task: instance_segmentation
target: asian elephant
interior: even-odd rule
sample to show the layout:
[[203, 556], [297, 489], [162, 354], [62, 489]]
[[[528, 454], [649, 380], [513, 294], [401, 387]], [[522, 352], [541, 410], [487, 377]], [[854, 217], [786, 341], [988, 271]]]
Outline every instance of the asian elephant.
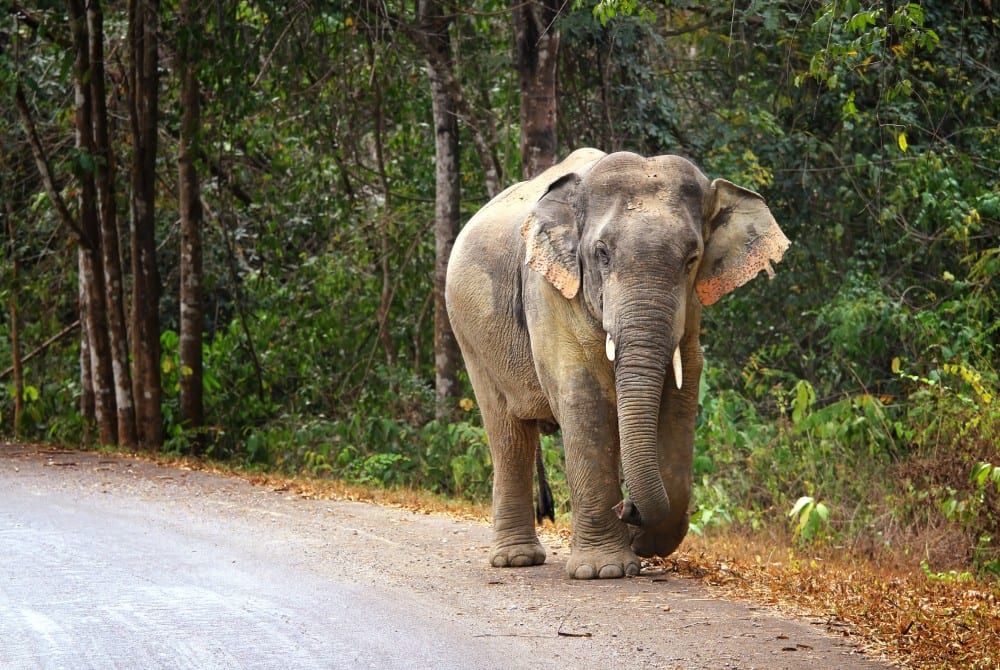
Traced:
[[[492, 566], [501, 567], [543, 564], [546, 554], [536, 535], [532, 507], [532, 466], [540, 429], [561, 427], [572, 508], [572, 547], [566, 572], [578, 580], [639, 574], [639, 556], [666, 555], [675, 550], [687, 532], [694, 434], [702, 360], [699, 339], [701, 309], [765, 270], [769, 273], [790, 244], [759, 195], [723, 179], [709, 180], [692, 162], [674, 155], [645, 158], [629, 152], [606, 154], [594, 149], [579, 149], [535, 178], [510, 187], [484, 206], [459, 233], [448, 264], [446, 291], [448, 313], [482, 412], [494, 464]], [[621, 471], [629, 494], [623, 501]]]

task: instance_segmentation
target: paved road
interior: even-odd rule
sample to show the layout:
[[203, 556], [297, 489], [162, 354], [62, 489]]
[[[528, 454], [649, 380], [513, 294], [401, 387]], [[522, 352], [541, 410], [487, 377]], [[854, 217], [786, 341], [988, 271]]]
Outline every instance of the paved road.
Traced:
[[693, 581], [669, 574], [603, 582], [574, 582], [562, 577], [567, 549], [551, 540], [548, 565], [530, 569], [500, 570], [487, 567], [488, 528], [482, 524], [359, 503], [312, 500], [250, 484], [240, 479], [164, 467], [105, 455], [0, 444], [0, 668], [612, 668], [884, 668], [860, 655], [848, 642], [804, 621], [784, 619], [756, 607], [720, 600]]

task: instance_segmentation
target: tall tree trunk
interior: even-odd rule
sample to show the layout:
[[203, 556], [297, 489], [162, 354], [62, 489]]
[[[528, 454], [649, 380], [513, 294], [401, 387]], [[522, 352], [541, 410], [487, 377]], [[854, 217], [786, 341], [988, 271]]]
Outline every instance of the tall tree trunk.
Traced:
[[370, 66], [373, 72], [372, 83], [374, 91], [373, 112], [375, 119], [375, 139], [374, 146], [377, 169], [383, 194], [383, 198], [379, 236], [380, 268], [382, 281], [379, 304], [377, 312], [378, 336], [385, 352], [387, 364], [391, 367], [395, 364], [396, 354], [390, 330], [388, 325], [393, 294], [391, 279], [390, 254], [391, 220], [389, 215], [392, 195], [384, 159], [384, 113], [381, 77], [375, 72], [376, 64], [374, 46], [369, 40]]
[[98, 195], [100, 204], [100, 233], [107, 319], [117, 415], [117, 431], [120, 444], [131, 448], [137, 446], [137, 433], [128, 356], [127, 328], [123, 297], [124, 287], [120, 254], [114, 179], [115, 158], [110, 144], [105, 85], [103, 18], [100, 0], [89, 0], [86, 11], [89, 36], [90, 87]]
[[158, 99], [158, 54], [159, 0], [129, 0], [128, 42], [130, 54], [128, 74], [132, 148], [130, 210], [132, 222], [131, 255], [133, 282], [132, 311], [132, 337], [133, 383], [138, 433], [140, 445], [148, 449], [158, 449], [163, 441], [160, 374], [159, 305], [161, 286], [156, 260], [155, 223], [155, 193]]
[[[94, 244], [84, 247], [81, 265], [87, 297], [87, 319], [89, 347], [91, 356], [91, 370], [95, 401], [95, 417], [101, 444], [116, 444], [117, 437], [116, 409], [114, 391], [114, 380], [107, 317], [97, 201], [97, 192], [94, 180], [95, 155], [91, 114], [89, 43], [82, 0], [68, 0], [75, 53], [74, 70], [76, 144], [81, 157], [78, 169], [80, 184], [80, 227]], [[90, 167], [85, 163], [84, 158], [89, 159]]]
[[453, 80], [449, 27], [452, 17], [445, 16], [439, 3], [432, 0], [421, 0], [419, 4], [419, 29], [424, 36], [425, 52], [432, 97], [433, 118], [435, 131], [436, 183], [435, 210], [434, 342], [436, 378], [435, 382], [438, 417], [444, 418], [452, 413], [453, 400], [457, 392], [457, 373], [460, 363], [459, 349], [447, 315], [445, 300], [445, 283], [448, 260], [459, 228], [460, 181], [459, 174], [459, 142], [455, 100], [448, 82]]
[[17, 278], [17, 264], [15, 259], [12, 274], [15, 287], [12, 291], [8, 302], [10, 323], [10, 340], [13, 370], [14, 399], [13, 418], [13, 436], [15, 440], [20, 438], [23, 412], [24, 390], [24, 380], [20, 357], [20, 347], [19, 318], [17, 304], [16, 286]]
[[85, 272], [85, 250], [81, 245], [78, 249], [78, 309], [80, 324], [80, 345], [79, 360], [81, 387], [80, 404], [80, 413], [83, 420], [83, 434], [81, 438], [82, 444], [89, 445], [92, 441], [92, 431], [95, 420], [95, 398], [91, 368], [91, 354], [88, 323], [89, 319], [89, 310], [87, 304], [87, 282]]
[[521, 132], [522, 177], [529, 180], [555, 163], [557, 142], [556, 129], [557, 112], [556, 77], [560, 36], [554, 24], [563, 3], [559, 0], [512, 0], [515, 43], [515, 64], [520, 76], [521, 101], [520, 108]]
[[10, 321], [10, 335], [14, 392], [13, 437], [16, 441], [20, 436], [23, 411], [24, 389], [23, 372], [21, 358], [19, 320], [17, 300], [18, 295], [19, 267], [14, 230], [12, 206], [8, 200], [6, 204], [7, 233], [9, 242], [9, 252], [11, 272], [11, 287], [8, 305]]
[[203, 215], [196, 158], [199, 153], [199, 138], [201, 126], [196, 54], [197, 37], [201, 29], [190, 0], [180, 0], [180, 32], [178, 47], [178, 65], [180, 85], [181, 122], [178, 149], [178, 183], [181, 237], [180, 274], [180, 406], [182, 425], [191, 432], [196, 451], [204, 450], [204, 438], [200, 430], [204, 424], [202, 339], [204, 322], [203, 307], [202, 239]]

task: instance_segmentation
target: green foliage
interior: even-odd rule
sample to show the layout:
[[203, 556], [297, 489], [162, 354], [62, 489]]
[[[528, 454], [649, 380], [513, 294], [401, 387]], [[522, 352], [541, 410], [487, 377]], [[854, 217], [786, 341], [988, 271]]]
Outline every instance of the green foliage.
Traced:
[[712, 482], [708, 476], [704, 475], [699, 483], [694, 486], [694, 497], [697, 502], [694, 511], [690, 514], [689, 523], [689, 530], [698, 535], [703, 535], [711, 527], [725, 527], [734, 520], [730, 512], [733, 506], [725, 487], [718, 481]]
[[788, 513], [788, 517], [792, 519], [794, 528], [793, 532], [795, 537], [801, 542], [806, 543], [819, 538], [825, 530], [829, 520], [829, 509], [824, 503], [816, 501], [812, 496], [802, 496], [796, 502]]
[[970, 477], [971, 481], [981, 490], [985, 492], [991, 483], [999, 494], [1000, 492], [1000, 466], [994, 466], [988, 462], [982, 461], [976, 463], [973, 467]]
[[940, 502], [941, 513], [950, 521], [976, 535], [976, 544], [973, 550], [973, 565], [984, 572], [1000, 575], [1000, 554], [993, 542], [1000, 519], [1000, 515], [997, 511], [1000, 501], [1000, 467], [984, 461], [974, 463], [969, 476], [971, 488], [962, 494], [949, 486], [945, 492], [946, 497]]
[[973, 581], [974, 576], [971, 572], [967, 571], [947, 570], [949, 571], [933, 571], [930, 567], [927, 561], [921, 561], [920, 566], [928, 580], [933, 581], [956, 582], [968, 582]]

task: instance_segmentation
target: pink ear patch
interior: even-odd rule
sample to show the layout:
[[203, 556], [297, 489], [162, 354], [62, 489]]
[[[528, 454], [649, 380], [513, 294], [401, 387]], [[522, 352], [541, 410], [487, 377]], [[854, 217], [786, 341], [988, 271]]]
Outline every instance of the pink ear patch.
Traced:
[[719, 270], [696, 282], [696, 291], [701, 303], [706, 306], [714, 304], [724, 295], [753, 279], [763, 270], [767, 271], [769, 278], [773, 278], [774, 272], [770, 262], [779, 262], [790, 245], [789, 241], [777, 225], [773, 223], [742, 252], [736, 257], [735, 262], [725, 263]]
[[533, 215], [529, 215], [523, 223], [521, 229], [521, 233], [526, 243], [526, 257], [525, 264], [535, 271], [544, 276], [566, 299], [573, 299], [579, 291], [580, 281], [579, 275], [567, 269], [566, 265], [571, 259], [562, 258], [560, 254], [553, 245], [546, 231], [537, 225], [537, 218]]

